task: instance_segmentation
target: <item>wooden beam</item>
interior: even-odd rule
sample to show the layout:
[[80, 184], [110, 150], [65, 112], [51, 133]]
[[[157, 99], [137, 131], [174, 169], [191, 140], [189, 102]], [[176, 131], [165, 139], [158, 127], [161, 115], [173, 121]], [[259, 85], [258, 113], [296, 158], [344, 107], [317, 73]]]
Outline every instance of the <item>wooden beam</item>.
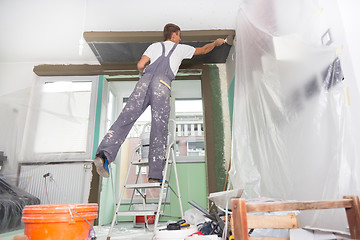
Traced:
[[232, 231], [236, 240], [249, 240], [248, 231], [247, 215], [245, 199], [237, 198], [231, 200], [232, 204], [232, 209], [233, 227]]
[[291, 229], [298, 228], [298, 221], [296, 216], [295, 213], [290, 213], [287, 215], [248, 215], [247, 218], [248, 228], [252, 229], [253, 228], [275, 229]]
[[[133, 43], [156, 42], [165, 40], [164, 39], [162, 31], [89, 31], [83, 33], [84, 39], [88, 42], [112, 42]], [[181, 30], [181, 37], [183, 42], [196, 41], [212, 41], [218, 38], [224, 38], [228, 39], [228, 43], [231, 45], [235, 35], [235, 30], [229, 29], [231, 30]]]
[[345, 209], [347, 217], [349, 228], [352, 240], [353, 239], [360, 239], [360, 208], [359, 197], [357, 196], [344, 196], [344, 199], [351, 200], [352, 202], [352, 206], [348, 208]]
[[246, 204], [247, 210], [247, 212], [259, 212], [278, 211], [282, 211], [305, 210], [327, 209], [338, 208], [351, 208], [352, 206], [352, 200], [350, 199], [343, 199], [345, 200], [323, 201], [315, 201], [293, 202], [278, 202], [256, 203], [248, 203]]
[[[135, 63], [105, 63], [101, 65], [79, 64], [71, 64], [67, 65], [63, 64], [45, 64], [34, 66], [33, 71], [36, 75], [41, 76], [86, 76], [107, 75], [111, 76], [120, 75], [137, 75], [138, 71]], [[202, 64], [192, 63], [185, 63], [180, 66], [178, 73], [186, 73], [190, 74], [192, 73], [195, 75], [201, 73]]]
[[280, 238], [276, 237], [250, 237], [249, 240], [290, 240], [290, 238], [284, 237], [278, 237]]

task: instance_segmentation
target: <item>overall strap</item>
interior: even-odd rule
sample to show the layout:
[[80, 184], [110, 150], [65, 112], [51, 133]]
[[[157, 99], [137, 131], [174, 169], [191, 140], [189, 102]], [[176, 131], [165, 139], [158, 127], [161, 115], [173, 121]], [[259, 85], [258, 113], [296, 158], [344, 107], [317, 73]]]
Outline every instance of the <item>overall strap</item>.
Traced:
[[162, 56], [165, 56], [165, 47], [163, 42], [161, 42], [162, 48]]
[[171, 50], [169, 52], [167, 56], [169, 59], [170, 57], [174, 51], [178, 44], [175, 43]]

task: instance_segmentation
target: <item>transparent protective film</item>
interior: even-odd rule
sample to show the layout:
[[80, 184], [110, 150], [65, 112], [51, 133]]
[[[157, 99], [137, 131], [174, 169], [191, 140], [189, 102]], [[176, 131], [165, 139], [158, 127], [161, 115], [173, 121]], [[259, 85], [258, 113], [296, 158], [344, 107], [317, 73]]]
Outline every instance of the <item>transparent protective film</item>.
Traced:
[[21, 227], [22, 212], [25, 205], [42, 204], [49, 204], [88, 203], [92, 173], [92, 154], [94, 141], [95, 109], [97, 85], [98, 77], [36, 77], [32, 88], [6, 94], [0, 96], [0, 134], [0, 234]]
[[[247, 198], [267, 197], [288, 200], [329, 200], [340, 199], [345, 195], [360, 195], [359, 165], [359, 154], [356, 146], [359, 133], [353, 120], [349, 101], [344, 82], [355, 80], [344, 77], [339, 56], [337, 57], [335, 46], [323, 44], [320, 39], [322, 32], [319, 27], [319, 20], [316, 15], [319, 8], [314, 1], [274, 1], [251, 1], [243, 6], [238, 15], [236, 34], [236, 66], [232, 142], [232, 163], [230, 173], [230, 178], [234, 188], [244, 188], [243, 196]], [[306, 220], [299, 223], [320, 227], [346, 229], [346, 219], [344, 209], [322, 213], [300, 214]], [[354, 93], [358, 95], [358, 90], [354, 89]]]

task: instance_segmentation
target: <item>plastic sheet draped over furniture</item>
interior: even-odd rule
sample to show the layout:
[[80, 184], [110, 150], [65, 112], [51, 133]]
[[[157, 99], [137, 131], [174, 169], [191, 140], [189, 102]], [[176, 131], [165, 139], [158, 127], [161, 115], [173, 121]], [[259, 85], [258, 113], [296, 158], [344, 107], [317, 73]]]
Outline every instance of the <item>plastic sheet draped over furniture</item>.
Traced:
[[[267, 1], [257, 0], [244, 3], [238, 15], [236, 33], [236, 66], [232, 142], [232, 163], [230, 173], [230, 179], [235, 188], [244, 188], [244, 198], [254, 198], [263, 196], [291, 200], [334, 199], [351, 194], [360, 195], [359, 164], [360, 160], [356, 146], [359, 133], [355, 131], [352, 115], [354, 110], [349, 107], [349, 101], [344, 82], [355, 80], [344, 77], [341, 65], [341, 61], [336, 52], [336, 45], [332, 44], [328, 45], [320, 43], [326, 21], [316, 14], [321, 10], [316, 1], [291, 1], [277, 0]], [[317, 214], [313, 217], [303, 216], [309, 225], [345, 230], [346, 222], [345, 212], [332, 210], [324, 214]], [[352, 89], [357, 95], [359, 90]]]
[[40, 204], [40, 200], [32, 195], [16, 187], [9, 184], [4, 177], [0, 175], [0, 233], [11, 231], [22, 227], [21, 222], [23, 208], [27, 205], [31, 205]]

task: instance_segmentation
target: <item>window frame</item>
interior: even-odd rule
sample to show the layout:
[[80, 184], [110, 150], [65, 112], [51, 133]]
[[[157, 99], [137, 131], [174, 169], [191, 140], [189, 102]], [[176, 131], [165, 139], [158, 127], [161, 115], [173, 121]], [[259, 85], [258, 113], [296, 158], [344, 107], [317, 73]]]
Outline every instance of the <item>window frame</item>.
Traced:
[[[92, 155], [94, 140], [95, 121], [98, 84], [99, 76], [56, 76], [54, 77], [41, 77], [37, 78], [31, 92], [31, 97], [28, 118], [25, 128], [25, 133], [23, 142], [23, 146], [21, 150], [20, 159], [21, 162], [73, 162], [90, 160], [92, 159]], [[58, 152], [36, 153], [34, 148], [36, 139], [36, 136], [32, 130], [39, 119], [39, 111], [36, 110], [41, 106], [41, 102], [42, 86], [50, 82], [91, 82], [90, 100], [88, 121], [86, 149], [85, 152]]]

